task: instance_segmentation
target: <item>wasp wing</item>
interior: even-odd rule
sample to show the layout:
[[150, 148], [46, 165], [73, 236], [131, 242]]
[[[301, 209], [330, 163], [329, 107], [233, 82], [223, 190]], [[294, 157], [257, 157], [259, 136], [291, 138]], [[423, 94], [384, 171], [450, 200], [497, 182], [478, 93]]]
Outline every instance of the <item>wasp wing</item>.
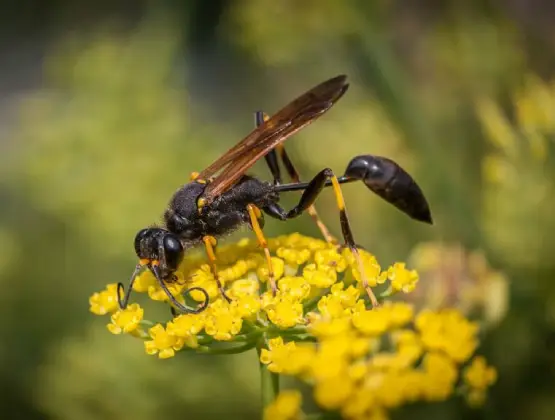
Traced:
[[311, 123], [326, 112], [341, 98], [348, 88], [345, 75], [340, 75], [318, 85], [291, 102], [254, 130], [246, 137], [198, 175], [200, 179], [207, 179], [220, 170], [222, 170], [207, 186], [202, 196], [208, 203], [226, 191], [239, 180], [244, 173], [257, 161], [279, 144], [307, 125]]

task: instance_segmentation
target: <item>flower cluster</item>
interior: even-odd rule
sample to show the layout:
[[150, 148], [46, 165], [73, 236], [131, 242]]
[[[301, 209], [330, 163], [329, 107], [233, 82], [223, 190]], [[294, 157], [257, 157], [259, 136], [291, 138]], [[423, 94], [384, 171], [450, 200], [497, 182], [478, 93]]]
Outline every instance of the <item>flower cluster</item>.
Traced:
[[[203, 287], [212, 299], [206, 310], [198, 314], [181, 314], [162, 322], [145, 321], [143, 308], [135, 303], [124, 310], [118, 309], [115, 284], [90, 297], [90, 310], [97, 315], [110, 315], [109, 331], [115, 334], [127, 333], [144, 340], [145, 352], [165, 359], [185, 350], [217, 354], [242, 352], [257, 347], [261, 363], [273, 374], [294, 376], [313, 386], [313, 398], [321, 409], [337, 412], [349, 419], [385, 416], [389, 410], [409, 402], [445, 400], [457, 391], [463, 391], [473, 406], [485, 400], [488, 387], [495, 381], [495, 371], [479, 356], [474, 356], [478, 343], [478, 325], [468, 320], [456, 309], [416, 312], [412, 304], [393, 299], [394, 295], [412, 292], [419, 280], [418, 274], [400, 262], [383, 269], [369, 252], [360, 250], [365, 276], [381, 301], [379, 306], [371, 307], [357, 264], [350, 250], [338, 248], [321, 240], [294, 234], [268, 240], [279, 291], [274, 295], [267, 286], [268, 271], [263, 254], [254, 241], [245, 240], [218, 249], [219, 276], [232, 302], [228, 302], [220, 296], [209, 267], [201, 256], [190, 256], [180, 269], [176, 280], [168, 285], [174, 296], [180, 296], [185, 287]], [[267, 419], [292, 419], [301, 416], [301, 395], [292, 391], [284, 391], [265, 409]], [[167, 301], [150, 272], [144, 271], [135, 283], [134, 291], [147, 293], [153, 301]], [[191, 294], [193, 299], [202, 299], [202, 295]]]
[[509, 282], [507, 276], [501, 271], [492, 268], [483, 250], [467, 250], [460, 243], [430, 242], [422, 242], [413, 248], [408, 258], [408, 262], [417, 270], [422, 281], [418, 288], [408, 296], [407, 300], [415, 304], [415, 308], [433, 308], [450, 307], [459, 309], [465, 315], [479, 313], [483, 328], [490, 328], [498, 325], [507, 313], [509, 300]]
[[[477, 336], [478, 326], [464, 318], [457, 310], [425, 311], [415, 314], [409, 304], [397, 302], [387, 303], [376, 309], [367, 309], [357, 300], [355, 304], [342, 299], [343, 309], [332, 314], [328, 312], [308, 314], [312, 320], [307, 330], [316, 338], [316, 343], [300, 343], [277, 337], [269, 341], [269, 349], [262, 351], [261, 360], [273, 372], [297, 377], [314, 387], [314, 399], [319, 406], [332, 411], [339, 411], [343, 419], [381, 418], [390, 410], [405, 404], [420, 401], [432, 402], [445, 400], [458, 391], [464, 391], [471, 405], [478, 405], [484, 401], [487, 388], [496, 381], [495, 369], [487, 365], [483, 357], [477, 355], [468, 366], [464, 367], [474, 354], [478, 344]], [[332, 298], [341, 301], [340, 294], [345, 291], [338, 287], [332, 293]], [[267, 415], [272, 419], [285, 419], [285, 417]], [[460, 375], [462, 366], [464, 374]]]

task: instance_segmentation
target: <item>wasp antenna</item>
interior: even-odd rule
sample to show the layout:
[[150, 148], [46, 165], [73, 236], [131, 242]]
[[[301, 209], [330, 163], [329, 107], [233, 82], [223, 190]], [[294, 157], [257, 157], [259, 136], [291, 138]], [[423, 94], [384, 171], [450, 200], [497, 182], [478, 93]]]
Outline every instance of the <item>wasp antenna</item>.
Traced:
[[201, 292], [204, 296], [203, 303], [199, 307], [195, 308], [187, 307], [182, 304], [175, 298], [162, 279], [160, 273], [158, 266], [154, 265], [149, 265], [150, 270], [154, 275], [163, 291], [165, 292], [169, 299], [172, 304], [179, 310], [184, 313], [189, 314], [197, 314], [205, 310], [209, 303], [209, 296], [205, 289], [198, 287], [193, 287], [186, 290], [183, 295], [185, 296], [190, 295], [191, 292], [196, 291]]
[[[118, 304], [121, 310], [126, 309], [130, 296], [134, 282], [138, 274], [142, 267], [142, 264], [137, 264], [133, 273], [130, 279], [129, 286], [126, 292], [124, 286], [121, 282], [117, 284], [117, 296]], [[125, 292], [123, 299], [121, 298], [122, 292]]]

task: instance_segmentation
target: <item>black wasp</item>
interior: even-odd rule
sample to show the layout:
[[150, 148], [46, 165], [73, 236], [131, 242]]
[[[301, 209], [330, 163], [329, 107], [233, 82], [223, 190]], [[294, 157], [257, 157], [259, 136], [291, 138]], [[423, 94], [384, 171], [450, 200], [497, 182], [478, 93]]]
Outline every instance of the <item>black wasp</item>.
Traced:
[[[197, 290], [204, 294], [204, 302], [196, 308], [187, 307], [178, 302], [165, 285], [175, 279], [174, 274], [188, 249], [204, 243], [214, 277], [223, 296], [228, 299], [218, 278], [215, 252], [216, 238], [229, 233], [245, 223], [250, 225], [264, 251], [268, 265], [270, 286], [274, 293], [277, 289], [268, 248], [261, 227], [263, 213], [283, 221], [294, 218], [306, 211], [315, 219], [328, 242], [335, 241], [318, 217], [312, 204], [324, 187], [331, 186], [334, 191], [339, 211], [342, 234], [346, 246], [352, 251], [363, 274], [362, 263], [348, 220], [340, 184], [361, 180], [372, 191], [414, 219], [431, 224], [432, 220], [428, 204], [421, 190], [412, 177], [396, 163], [388, 158], [371, 155], [357, 156], [350, 161], [343, 176], [337, 178], [330, 168], [322, 169], [310, 182], [302, 183], [283, 146], [283, 141], [324, 114], [342, 97], [349, 87], [345, 76], [341, 75], [323, 82], [300, 96], [269, 118], [261, 112], [256, 113], [256, 127], [250, 134], [201, 172], [193, 176], [191, 182], [184, 185], [174, 194], [164, 215], [164, 226], [144, 228], [136, 234], [134, 246], [139, 260], [127, 291], [122, 299], [123, 284], [118, 284], [118, 302], [122, 309], [127, 306], [134, 279], [144, 266], [152, 272], [174, 306], [183, 313], [199, 313], [207, 307], [209, 298], [206, 290], [196, 287], [188, 289], [186, 293]], [[248, 169], [264, 156], [274, 178], [273, 182], [262, 181], [245, 174]], [[289, 191], [302, 191], [299, 203], [289, 211], [279, 205], [280, 194]], [[282, 184], [278, 159], [282, 162], [293, 183]], [[362, 281], [373, 303], [377, 302], [364, 276]]]

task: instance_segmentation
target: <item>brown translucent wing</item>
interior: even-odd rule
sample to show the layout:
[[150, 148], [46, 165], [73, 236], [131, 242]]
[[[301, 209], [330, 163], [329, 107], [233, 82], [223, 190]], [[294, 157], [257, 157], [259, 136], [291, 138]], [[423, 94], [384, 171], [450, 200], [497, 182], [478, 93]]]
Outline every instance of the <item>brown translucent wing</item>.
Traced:
[[203, 198], [210, 202], [216, 197], [227, 190], [240, 179], [243, 174], [258, 160], [279, 144], [301, 129], [315, 120], [327, 111], [341, 98], [348, 88], [345, 75], [340, 75], [318, 85], [291, 102], [275, 114], [267, 121], [254, 130], [240, 142], [200, 173], [199, 178], [208, 179], [218, 171], [222, 170], [207, 186], [203, 194]]

